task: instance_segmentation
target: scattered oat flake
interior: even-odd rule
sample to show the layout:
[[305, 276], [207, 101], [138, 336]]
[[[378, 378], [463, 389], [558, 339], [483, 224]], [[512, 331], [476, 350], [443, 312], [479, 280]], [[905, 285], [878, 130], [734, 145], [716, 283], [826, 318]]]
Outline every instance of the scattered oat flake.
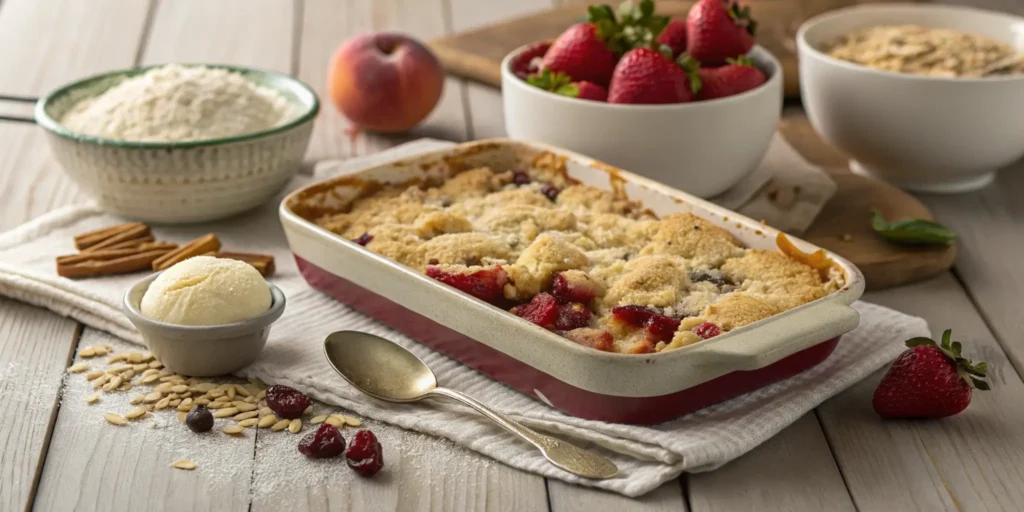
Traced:
[[98, 401], [100, 397], [100, 392], [95, 392], [85, 397], [84, 401], [88, 404], [92, 404]]
[[194, 462], [187, 460], [184, 459], [173, 462], [171, 465], [171, 467], [184, 470], [193, 470], [197, 467]]
[[325, 415], [319, 415], [314, 417], [310, 420], [310, 424], [319, 424], [324, 422], [328, 417]]
[[230, 435], [236, 435], [240, 434], [244, 432], [244, 427], [237, 425], [229, 425], [223, 428], [223, 432]]
[[259, 419], [258, 426], [260, 428], [266, 428], [274, 425], [277, 421], [276, 415], [270, 414]]
[[141, 417], [147, 414], [147, 410], [143, 407], [138, 407], [127, 413], [125, 413], [123, 417], [126, 419], [136, 419]]
[[120, 415], [112, 413], [105, 413], [104, 418], [107, 422], [114, 425], [118, 425], [118, 426], [127, 424], [127, 420]]
[[301, 430], [302, 424], [301, 419], [293, 419], [288, 426], [289, 432], [293, 433], [297, 433]]
[[274, 431], [280, 431], [284, 429], [289, 427], [291, 420], [283, 419], [272, 425], [271, 430]]
[[85, 371], [89, 369], [89, 365], [86, 363], [78, 363], [68, 368], [69, 373], [80, 373]]

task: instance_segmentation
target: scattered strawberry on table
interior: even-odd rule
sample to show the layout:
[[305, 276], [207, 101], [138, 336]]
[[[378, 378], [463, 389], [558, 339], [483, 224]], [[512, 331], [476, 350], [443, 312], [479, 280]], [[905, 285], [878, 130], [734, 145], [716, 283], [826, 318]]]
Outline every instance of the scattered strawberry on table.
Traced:
[[570, 27], [552, 42], [536, 42], [511, 61], [512, 72], [531, 85], [552, 93], [586, 100], [625, 104], [664, 104], [708, 100], [735, 95], [756, 88], [767, 80], [747, 54], [755, 44], [756, 21], [751, 17], [750, 8], [732, 0], [700, 0], [691, 8], [685, 20], [656, 15], [654, 0], [625, 1], [616, 12], [609, 4], [588, 7], [586, 20]]
[[973, 389], [986, 390], [990, 389], [986, 380], [987, 364], [983, 362], [975, 363], [962, 356], [962, 346], [960, 342], [951, 342], [951, 331], [946, 329], [939, 344], [930, 338], [920, 337], [910, 339], [906, 343], [909, 348], [898, 357], [883, 377], [873, 396], [873, 408], [883, 418], [941, 418], [958, 414], [970, 404]]

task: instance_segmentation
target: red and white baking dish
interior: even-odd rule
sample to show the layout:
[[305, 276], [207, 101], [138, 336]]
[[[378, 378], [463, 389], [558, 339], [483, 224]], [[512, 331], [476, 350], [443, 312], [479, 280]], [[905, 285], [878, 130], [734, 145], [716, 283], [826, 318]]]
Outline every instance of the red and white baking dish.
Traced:
[[[302, 275], [314, 288], [493, 378], [575, 417], [640, 425], [660, 423], [794, 375], [824, 360], [835, 348], [841, 335], [858, 325], [859, 314], [849, 305], [863, 294], [864, 277], [850, 262], [832, 253], [827, 253], [845, 274], [846, 286], [828, 296], [708, 340], [663, 353], [634, 355], [601, 352], [580, 345], [370, 251], [304, 219], [293, 207], [309, 216], [312, 208], [336, 208], [359, 196], [371, 183], [404, 183], [430, 176], [446, 176], [449, 170], [488, 166], [496, 170], [544, 165], [563, 166], [568, 176], [585, 184], [627, 195], [660, 216], [676, 212], [691, 212], [727, 229], [749, 247], [775, 249], [777, 231], [703, 200], [577, 154], [541, 144], [495, 139], [463, 144], [408, 159], [375, 166], [298, 190], [283, 200], [279, 216]], [[799, 249], [810, 252], [820, 249], [799, 239], [790, 239]]]

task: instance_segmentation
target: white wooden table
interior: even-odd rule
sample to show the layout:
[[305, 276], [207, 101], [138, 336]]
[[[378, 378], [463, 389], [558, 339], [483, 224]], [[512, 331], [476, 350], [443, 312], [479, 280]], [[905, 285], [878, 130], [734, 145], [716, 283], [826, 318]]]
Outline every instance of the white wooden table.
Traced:
[[[926, 422], [879, 422], [869, 401], [879, 375], [869, 378], [816, 409], [751, 453], [717, 471], [681, 477], [638, 501], [569, 485], [514, 470], [467, 451], [458, 451], [441, 462], [422, 453], [405, 455], [392, 481], [341, 483], [331, 481], [264, 494], [247, 477], [212, 491], [197, 472], [174, 471], [147, 456], [145, 432], [78, 421], [61, 403], [62, 378], [76, 348], [96, 342], [103, 335], [44, 310], [0, 298], [0, 511], [37, 510], [491, 510], [532, 511], [665, 510], [851, 511], [1024, 510], [1024, 328], [1020, 291], [1024, 286], [1024, 165], [1017, 166], [984, 191], [960, 196], [924, 198], [940, 219], [961, 233], [960, 251], [955, 271], [916, 285], [870, 294], [866, 299], [925, 317], [937, 333], [948, 327], [970, 344], [971, 355], [990, 362], [994, 391], [978, 394], [967, 412], [949, 420]], [[367, 29], [397, 29], [426, 39], [550, 5], [548, 0], [0, 0], [0, 94], [36, 96], [77, 77], [116, 68], [172, 61], [224, 62], [291, 72], [323, 93], [328, 59], [341, 40]], [[85, 199], [49, 155], [42, 132], [34, 126], [0, 123], [0, 230], [9, 229], [57, 207]], [[411, 135], [466, 140], [503, 134], [499, 91], [449, 77], [442, 101], [428, 121]], [[400, 138], [360, 137], [353, 144], [344, 133], [346, 122], [325, 102], [307, 160], [366, 154], [400, 142]], [[262, 443], [239, 441], [224, 454], [252, 465], [253, 479], [274, 464]], [[1024, 13], [1022, 0], [971, 0], [987, 7]]]

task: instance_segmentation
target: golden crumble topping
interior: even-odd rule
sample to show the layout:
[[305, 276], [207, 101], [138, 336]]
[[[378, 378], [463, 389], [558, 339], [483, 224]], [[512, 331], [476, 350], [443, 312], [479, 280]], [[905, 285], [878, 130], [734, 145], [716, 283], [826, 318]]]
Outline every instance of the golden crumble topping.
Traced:
[[495, 172], [485, 167], [460, 172], [443, 183], [380, 187], [353, 202], [347, 212], [322, 215], [314, 220], [318, 225], [427, 275], [556, 332], [577, 343], [600, 350], [627, 353], [651, 353], [682, 347], [757, 321], [824, 296], [843, 285], [841, 272], [826, 272], [781, 252], [745, 248], [730, 232], [687, 212], [658, 219], [638, 204], [610, 192], [572, 182], [551, 170]]

